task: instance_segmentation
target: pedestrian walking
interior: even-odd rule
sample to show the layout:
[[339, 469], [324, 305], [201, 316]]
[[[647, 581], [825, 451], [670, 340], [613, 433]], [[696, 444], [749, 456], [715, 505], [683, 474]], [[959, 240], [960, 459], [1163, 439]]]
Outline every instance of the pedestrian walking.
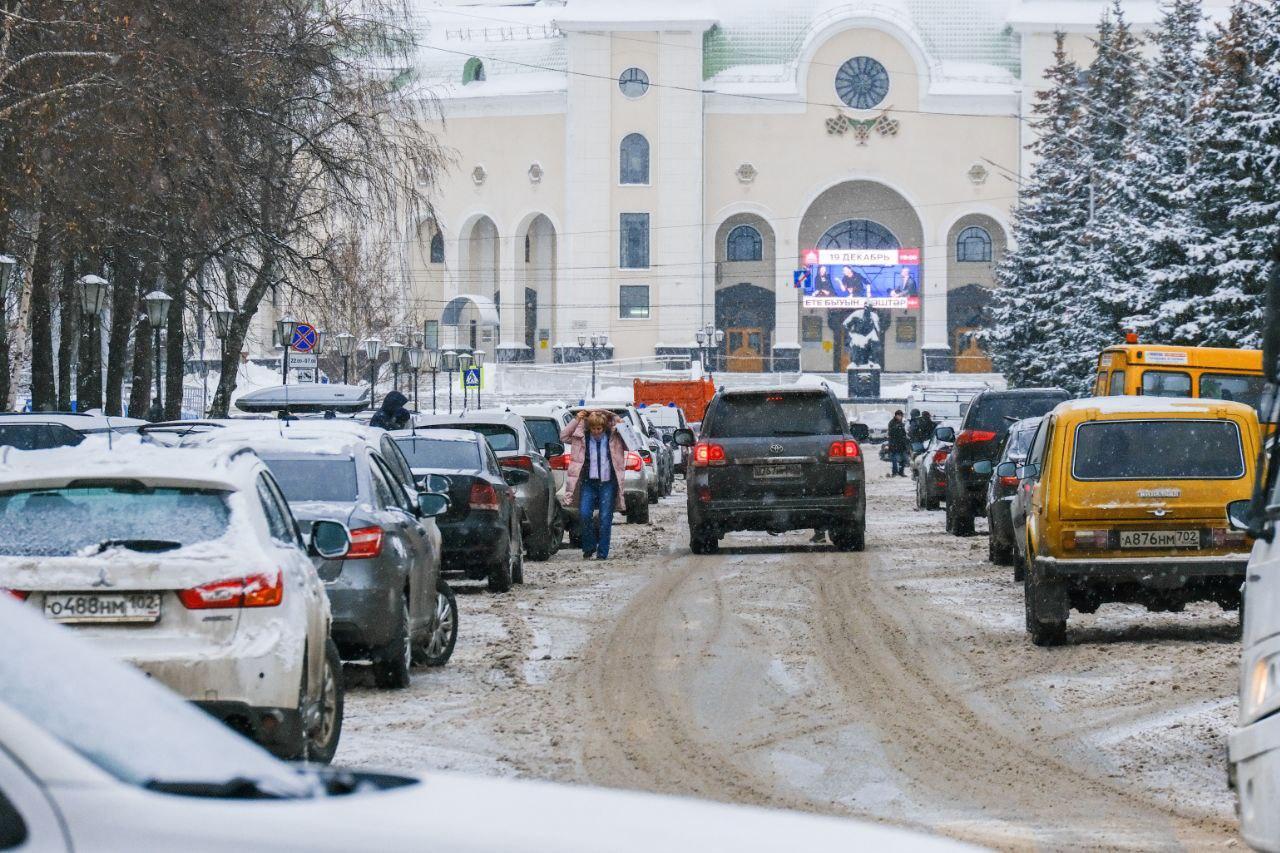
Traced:
[[407, 429], [412, 414], [405, 408], [408, 398], [400, 392], [392, 391], [385, 396], [381, 405], [370, 421], [370, 426], [387, 430]]
[[890, 476], [904, 476], [908, 463], [910, 444], [904, 420], [904, 414], [902, 410], [897, 410], [888, 425], [888, 433], [887, 444], [890, 456], [891, 468]]
[[579, 513], [579, 535], [584, 559], [607, 560], [610, 549], [613, 512], [625, 510], [621, 484], [625, 463], [626, 446], [616, 428], [619, 418], [610, 412], [582, 411], [561, 431], [561, 439], [569, 449], [570, 461], [566, 474], [565, 502], [568, 507], [577, 506]]

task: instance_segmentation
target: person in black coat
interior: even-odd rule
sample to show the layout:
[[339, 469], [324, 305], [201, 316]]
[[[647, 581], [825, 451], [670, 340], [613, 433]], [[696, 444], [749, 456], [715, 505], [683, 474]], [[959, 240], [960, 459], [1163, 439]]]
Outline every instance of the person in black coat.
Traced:
[[908, 463], [910, 444], [902, 410], [897, 410], [888, 425], [887, 431], [888, 435], [887, 442], [892, 469], [890, 476], [904, 476]]
[[370, 422], [370, 426], [390, 430], [406, 429], [408, 426], [411, 415], [405, 405], [409, 400], [402, 392], [392, 391], [385, 396], [380, 407], [374, 415]]

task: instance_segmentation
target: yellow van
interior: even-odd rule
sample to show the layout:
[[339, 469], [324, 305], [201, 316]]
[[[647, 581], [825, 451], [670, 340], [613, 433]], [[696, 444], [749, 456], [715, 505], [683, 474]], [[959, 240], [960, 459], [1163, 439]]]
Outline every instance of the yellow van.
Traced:
[[1257, 409], [1265, 383], [1261, 351], [1224, 348], [1130, 344], [1107, 347], [1099, 356], [1094, 391], [1095, 396], [1142, 396], [1219, 399], [1245, 403]]
[[1023, 531], [1026, 559], [1025, 587], [1027, 631], [1038, 646], [1062, 643], [1070, 609], [1091, 614], [1104, 602], [1137, 602], [1154, 611], [1180, 611], [1189, 601], [1210, 600], [1229, 610], [1237, 609], [1251, 542], [1228, 524], [1227, 503], [1250, 498], [1261, 433], [1255, 411], [1247, 405], [1227, 401], [1120, 397], [1092, 398], [1063, 402], [1042, 420], [1021, 472], [1020, 494], [1026, 503]]

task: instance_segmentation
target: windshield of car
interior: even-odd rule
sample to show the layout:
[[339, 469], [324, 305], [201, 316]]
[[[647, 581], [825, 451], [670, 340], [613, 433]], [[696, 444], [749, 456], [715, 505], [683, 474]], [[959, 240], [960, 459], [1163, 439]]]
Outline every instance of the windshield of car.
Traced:
[[1172, 397], [1177, 398], [1190, 397], [1192, 384], [1190, 375], [1186, 373], [1160, 370], [1148, 370], [1143, 373], [1141, 393], [1145, 396]]
[[246, 739], [134, 669], [109, 658], [68, 630], [48, 623], [37, 612], [0, 599], [0, 624], [4, 625], [4, 654], [0, 656], [0, 700], [93, 764], [123, 783], [135, 785], [202, 782], [215, 785], [239, 779], [251, 780], [264, 792], [296, 797], [318, 794], [315, 784]]
[[228, 530], [230, 512], [226, 492], [206, 489], [148, 487], [133, 480], [109, 484], [0, 491], [0, 554], [20, 556], [71, 556], [111, 541], [167, 541], [179, 547], [217, 539]]
[[519, 451], [519, 441], [516, 431], [507, 425], [488, 423], [462, 423], [450, 422], [445, 424], [427, 426], [427, 429], [460, 429], [476, 432], [484, 436], [494, 452], [501, 452]]
[[1048, 413], [1059, 403], [1068, 398], [1064, 395], [1033, 395], [1019, 394], [1015, 395], [981, 398], [971, 406], [966, 419], [965, 428], [974, 430], [995, 432], [1000, 435], [1005, 435], [1014, 421], [1040, 416]]
[[1199, 397], [1239, 402], [1248, 405], [1256, 410], [1260, 404], [1266, 378], [1260, 375], [1236, 375], [1205, 373], [1199, 377]]
[[302, 458], [274, 456], [267, 454], [261, 454], [289, 502], [305, 501], [353, 502], [359, 497], [355, 462], [351, 457], [339, 456]]
[[10, 446], [20, 450], [36, 450], [79, 445], [85, 438], [78, 432], [62, 424], [48, 423], [26, 423], [24, 424], [0, 424], [0, 446]]
[[526, 418], [525, 421], [539, 451], [544, 449], [547, 444], [560, 444], [560, 427], [554, 419], [548, 418]]
[[824, 435], [843, 435], [842, 419], [837, 406], [824, 394], [762, 393], [758, 394], [736, 394], [720, 398], [704, 427], [704, 435], [717, 438]]
[[458, 439], [437, 439], [418, 436], [396, 437], [396, 442], [413, 468], [430, 468], [460, 470], [478, 469], [481, 465], [478, 445], [474, 440]]
[[1075, 480], [1237, 479], [1245, 474], [1245, 465], [1239, 428], [1233, 421], [1179, 419], [1175, 420], [1099, 421], [1082, 424], [1077, 428], [1072, 471]]
[[1010, 431], [1005, 451], [1006, 457], [1012, 459], [1025, 459], [1026, 455], [1036, 431], [1036, 423]]

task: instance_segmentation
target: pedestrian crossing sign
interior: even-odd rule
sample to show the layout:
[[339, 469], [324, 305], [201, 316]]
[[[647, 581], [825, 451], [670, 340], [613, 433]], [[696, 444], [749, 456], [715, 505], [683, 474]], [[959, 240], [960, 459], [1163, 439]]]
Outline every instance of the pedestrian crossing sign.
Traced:
[[476, 367], [468, 367], [462, 374], [462, 387], [465, 389], [477, 389], [481, 388], [482, 372], [482, 368]]

